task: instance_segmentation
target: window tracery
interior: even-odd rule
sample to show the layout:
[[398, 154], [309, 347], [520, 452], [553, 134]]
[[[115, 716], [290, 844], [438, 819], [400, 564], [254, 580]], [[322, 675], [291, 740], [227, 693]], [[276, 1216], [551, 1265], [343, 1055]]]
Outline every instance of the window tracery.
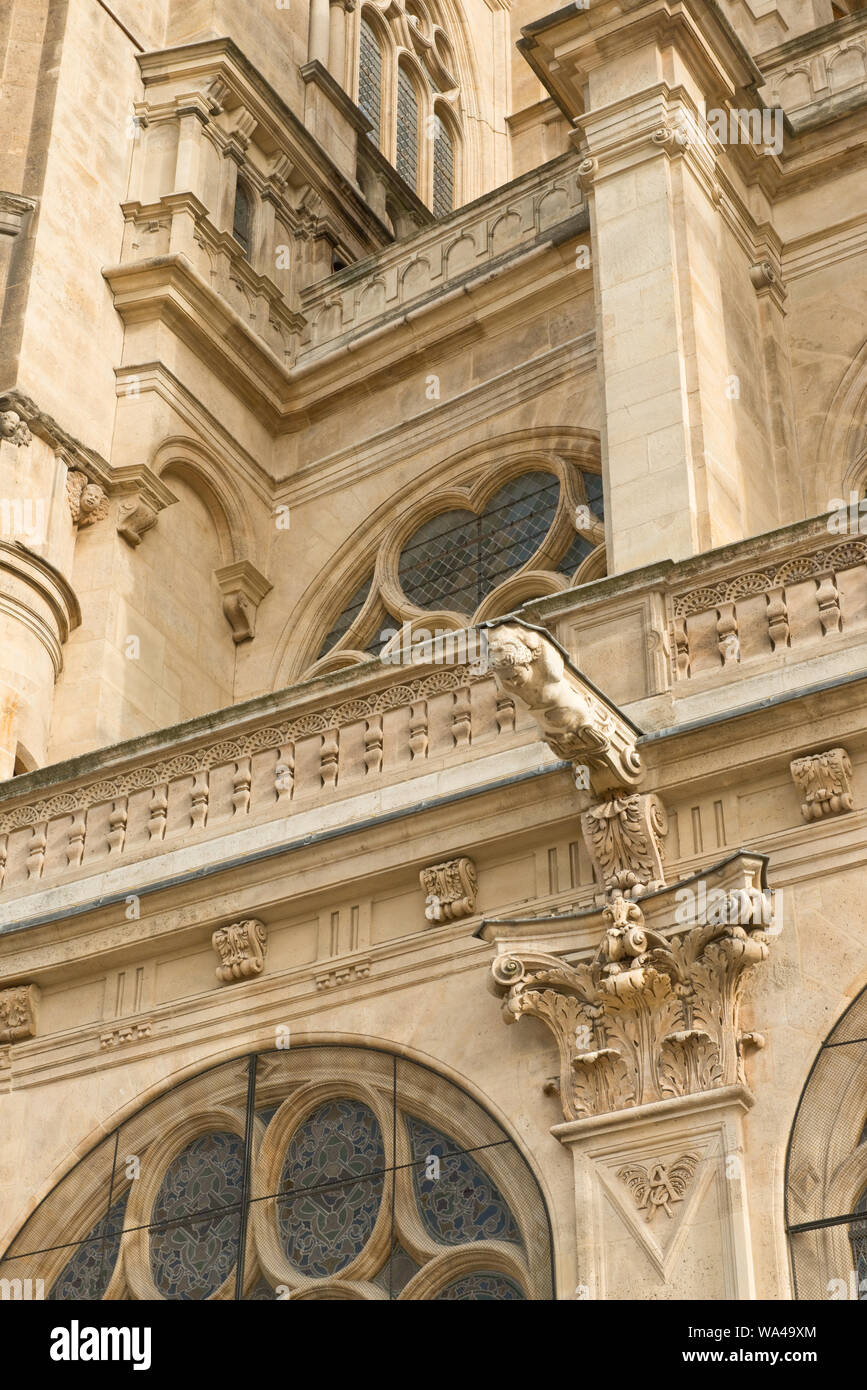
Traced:
[[460, 85], [452, 43], [439, 21], [433, 0], [366, 0], [359, 13], [355, 99], [373, 126], [368, 135], [411, 188], [431, 207], [437, 217], [447, 216], [461, 201], [462, 116]]
[[0, 1263], [2, 1277], [41, 1278], [52, 1301], [137, 1299], [265, 1301], [279, 1299], [525, 1300], [551, 1297], [550, 1229], [537, 1183], [517, 1149], [493, 1119], [455, 1085], [416, 1063], [371, 1049], [312, 1045], [232, 1060], [182, 1083], [139, 1112], [81, 1161], [41, 1204]]
[[398, 518], [385, 535], [374, 566], [320, 640], [314, 671], [331, 669], [377, 655], [384, 648], [381, 634], [410, 622], [453, 630], [509, 611], [520, 602], [600, 577], [605, 572], [603, 488], [598, 465], [583, 458], [574, 461], [560, 454], [541, 454], [515, 460], [468, 484], [428, 498]]

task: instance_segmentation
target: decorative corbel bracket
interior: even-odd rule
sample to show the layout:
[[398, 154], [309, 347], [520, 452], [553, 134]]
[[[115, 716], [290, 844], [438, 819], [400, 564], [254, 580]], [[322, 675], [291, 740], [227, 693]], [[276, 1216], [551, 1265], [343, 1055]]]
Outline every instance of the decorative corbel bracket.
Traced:
[[248, 560], [241, 560], [215, 570], [215, 576], [223, 594], [223, 611], [232, 630], [233, 641], [238, 645], [254, 638], [257, 609], [262, 600], [271, 590], [273, 586]]
[[212, 936], [212, 945], [220, 960], [216, 973], [218, 980], [224, 984], [253, 978], [263, 972], [267, 942], [267, 933], [264, 924], [257, 919], [246, 919], [229, 925], [214, 932]]
[[463, 857], [427, 867], [420, 872], [420, 883], [425, 896], [425, 916], [429, 922], [437, 924], [467, 917], [474, 913], [477, 888], [477, 876], [474, 862], [469, 857]]
[[117, 522], [117, 531], [127, 543], [134, 548], [140, 544], [145, 533], [155, 525], [160, 511], [178, 500], [162, 480], [143, 464], [114, 469], [112, 477], [114, 485], [112, 490], [119, 495]]
[[[769, 939], [780, 931], [765, 878], [767, 857], [740, 852], [712, 868], [637, 902], [619, 896], [599, 911], [577, 915], [570, 930], [564, 930], [564, 918], [549, 919], [547, 938], [543, 918], [521, 927], [486, 921], [478, 934], [495, 943], [498, 952], [492, 965], [492, 982], [508, 1024], [528, 1014], [542, 1020], [554, 1035], [560, 1055], [559, 1094], [565, 1119], [573, 1120], [744, 1083], [744, 1052], [764, 1044], [760, 1034], [740, 1031], [740, 1000], [746, 971], [768, 958]], [[597, 937], [595, 952], [587, 943]]]
[[0, 1044], [12, 1044], [34, 1036], [36, 1031], [36, 1007], [39, 996], [38, 987], [34, 984], [23, 984], [0, 990]]
[[35, 199], [7, 191], [0, 190], [0, 236], [16, 237], [21, 231], [24, 219], [36, 206]]

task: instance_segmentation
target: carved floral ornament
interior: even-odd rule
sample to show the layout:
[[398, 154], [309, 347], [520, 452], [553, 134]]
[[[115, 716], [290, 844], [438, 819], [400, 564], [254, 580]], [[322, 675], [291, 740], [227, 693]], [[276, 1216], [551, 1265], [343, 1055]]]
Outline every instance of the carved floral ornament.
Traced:
[[[600, 913], [603, 936], [593, 958], [573, 964], [562, 932], [552, 939], [549, 953], [536, 925], [532, 945], [501, 936], [492, 969], [493, 989], [503, 1000], [503, 1017], [510, 1025], [527, 1014], [543, 1021], [554, 1035], [560, 1055], [559, 1093], [565, 1120], [575, 1120], [745, 1082], [744, 1050], [764, 1045], [760, 1035], [740, 1030], [739, 1012], [746, 972], [768, 958], [768, 938], [775, 933], [771, 900], [764, 879], [765, 859], [739, 854], [707, 873], [721, 877], [724, 910], [701, 911], [706, 895], [696, 894], [698, 922], [686, 930], [670, 932], [676, 921], [673, 904], [682, 898], [683, 884], [644, 900], [658, 925], [649, 928], [641, 905], [622, 896], [614, 898]], [[497, 928], [489, 923], [482, 931], [488, 938]]]
[[802, 795], [801, 812], [807, 822], [854, 811], [852, 787], [852, 766], [847, 750], [837, 747], [821, 753], [810, 755], [791, 761], [790, 771], [798, 791]]
[[18, 1042], [33, 1036], [36, 1031], [36, 1007], [39, 995], [37, 985], [17, 985], [0, 991], [0, 1043], [7, 1044]]
[[471, 916], [475, 910], [475, 900], [477, 888], [477, 877], [474, 863], [470, 858], [463, 857], [424, 868], [420, 874], [420, 883], [425, 896], [425, 916], [430, 923], [448, 922]]
[[253, 978], [262, 973], [267, 943], [267, 935], [265, 925], [255, 918], [233, 923], [213, 933], [212, 944], [220, 960], [216, 973], [218, 980], [224, 984]]

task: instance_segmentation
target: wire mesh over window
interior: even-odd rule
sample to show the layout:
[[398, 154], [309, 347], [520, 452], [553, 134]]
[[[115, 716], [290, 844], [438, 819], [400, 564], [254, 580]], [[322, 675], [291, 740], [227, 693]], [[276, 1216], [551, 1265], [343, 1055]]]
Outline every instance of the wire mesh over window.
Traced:
[[400, 66], [398, 71], [397, 94], [397, 141], [396, 164], [397, 171], [410, 187], [417, 192], [418, 182], [419, 138], [419, 112], [418, 99], [414, 84], [404, 67]]
[[786, 1165], [786, 1215], [796, 1298], [804, 1299], [867, 1301], [867, 1046], [867, 990], [852, 1003], [822, 1046], [801, 1096], [790, 1141]]
[[404, 547], [399, 564], [399, 581], [408, 600], [422, 608], [452, 610], [471, 615], [490, 591], [501, 581], [527, 563], [545, 540], [557, 510], [560, 484], [550, 473], [532, 472], [512, 480], [496, 493], [480, 516], [464, 511], [445, 512], [421, 527]]
[[452, 136], [444, 122], [437, 117], [434, 128], [433, 161], [433, 210], [436, 217], [444, 217], [454, 209], [454, 146]]
[[381, 143], [381, 112], [383, 59], [379, 39], [368, 22], [363, 17], [360, 24], [359, 59], [359, 82], [358, 105], [373, 125], [368, 137], [379, 147]]
[[244, 184], [239, 181], [236, 186], [233, 219], [233, 237], [241, 247], [245, 256], [249, 258], [251, 243], [252, 206], [250, 196]]
[[523, 1157], [496, 1121], [457, 1087], [426, 1067], [371, 1048], [324, 1045], [266, 1052], [231, 1061], [184, 1082], [140, 1111], [93, 1150], [39, 1206], [0, 1263], [0, 1278], [41, 1280], [46, 1296], [56, 1301], [195, 1300], [527, 1301], [553, 1297], [550, 1227], [538, 1184]]

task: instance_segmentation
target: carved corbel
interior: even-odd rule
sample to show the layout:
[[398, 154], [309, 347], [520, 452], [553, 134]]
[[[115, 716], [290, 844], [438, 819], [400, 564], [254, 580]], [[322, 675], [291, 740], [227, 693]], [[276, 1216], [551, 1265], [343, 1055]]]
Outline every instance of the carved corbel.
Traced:
[[178, 500], [161, 479], [148, 468], [139, 466], [117, 468], [112, 474], [113, 492], [120, 494], [117, 518], [117, 531], [129, 545], [135, 548], [140, 544], [144, 536], [156, 523], [160, 511]]
[[425, 898], [425, 916], [430, 923], [446, 922], [472, 916], [475, 910], [475, 901], [477, 889], [477, 876], [474, 862], [466, 856], [424, 868], [420, 873], [420, 882]]
[[620, 894], [632, 898], [665, 886], [663, 841], [668, 829], [668, 818], [663, 804], [657, 794], [615, 793], [592, 804], [581, 816], [583, 837], [598, 875], [608, 895]]
[[255, 624], [258, 607], [262, 600], [271, 590], [273, 586], [249, 561], [243, 560], [220, 568], [215, 571], [215, 576], [223, 594], [223, 612], [232, 630], [233, 641], [237, 644], [251, 640], [255, 634]]
[[36, 1031], [36, 1007], [39, 996], [38, 986], [32, 984], [13, 986], [0, 991], [0, 1043], [5, 1044], [15, 1043], [34, 1036]]
[[600, 915], [603, 936], [593, 957], [575, 965], [564, 958], [574, 953], [558, 934], [556, 951], [545, 952], [539, 924], [534, 924], [533, 945], [504, 941], [492, 965], [492, 981], [507, 1023], [514, 1023], [526, 1014], [543, 1020], [554, 1036], [560, 1053], [560, 1083], [547, 1089], [558, 1092], [566, 1121], [604, 1114], [631, 1107], [745, 1083], [744, 1056], [746, 1049], [763, 1045], [759, 1034], [740, 1032], [740, 996], [747, 971], [768, 957], [768, 930], [774, 923], [772, 899], [765, 889], [763, 860], [761, 888], [753, 886], [758, 863], [737, 855], [719, 868], [725, 886], [712, 894], [713, 913], [700, 908], [708, 894], [688, 889], [700, 907], [691, 914], [697, 925], [669, 934], [679, 916], [673, 905], [684, 891], [682, 886], [654, 903], [654, 927], [650, 927], [639, 904], [620, 897], [608, 904]]
[[35, 208], [36, 204], [34, 199], [7, 191], [0, 190], [0, 236], [16, 237], [21, 230], [25, 216]]
[[229, 925], [213, 933], [212, 944], [220, 959], [216, 974], [219, 981], [226, 983], [249, 979], [262, 974], [267, 943], [267, 935], [265, 925], [257, 919], [246, 919]]
[[797, 788], [803, 798], [800, 811], [807, 822], [854, 811], [854, 804], [851, 781], [852, 775], [852, 766], [847, 750], [838, 747], [821, 753], [807, 756], [790, 762], [790, 771]]

